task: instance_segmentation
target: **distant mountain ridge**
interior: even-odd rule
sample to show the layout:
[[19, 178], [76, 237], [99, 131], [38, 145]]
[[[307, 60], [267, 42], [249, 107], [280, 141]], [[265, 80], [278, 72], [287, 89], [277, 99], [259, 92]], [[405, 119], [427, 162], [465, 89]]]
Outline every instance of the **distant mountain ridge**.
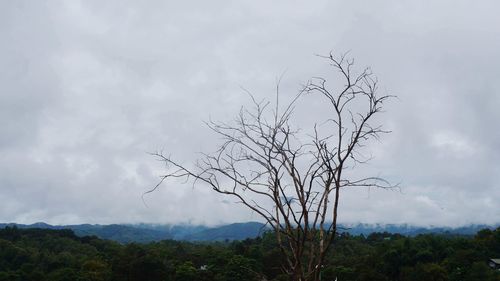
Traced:
[[69, 225], [52, 225], [41, 222], [31, 224], [0, 223], [0, 228], [4, 228], [8, 226], [15, 226], [19, 228], [65, 229], [71, 229], [79, 236], [89, 236], [94, 235], [103, 239], [113, 240], [122, 243], [132, 243], [130, 242], [145, 243], [169, 239], [189, 241], [215, 241], [238, 240], [243, 240], [247, 238], [254, 238], [262, 234], [263, 224], [255, 222], [239, 223], [230, 224], [217, 227], [211, 227], [196, 225], [165, 225], [143, 224], [115, 224], [107, 225], [91, 224]]
[[374, 232], [379, 232], [398, 233], [407, 236], [415, 236], [421, 234], [439, 234], [462, 235], [474, 235], [480, 230], [485, 228], [494, 229], [500, 226], [500, 224], [491, 225], [479, 224], [473, 224], [465, 226], [455, 227], [445, 227], [435, 226], [425, 227], [406, 224], [365, 224], [359, 223], [357, 224], [340, 224], [339, 226], [342, 232], [348, 232], [353, 235], [358, 235], [362, 234], [366, 236]]
[[[128, 243], [132, 242], [145, 243], [169, 239], [189, 241], [220, 241], [243, 240], [247, 238], [254, 238], [262, 234], [267, 229], [264, 224], [257, 222], [235, 223], [215, 227], [211, 227], [196, 225], [167, 225], [145, 224], [118, 224], [104, 225], [92, 224], [64, 225], [60, 226], [47, 224], [42, 222], [31, 224], [0, 223], [0, 228], [14, 225], [20, 228], [68, 229], [73, 230], [77, 236], [87, 236], [94, 235], [100, 238], [112, 240], [122, 243]], [[414, 226], [406, 224], [344, 224], [339, 226], [340, 232], [347, 232], [353, 235], [368, 235], [374, 232], [381, 232], [398, 233], [408, 236], [413, 236], [430, 233], [456, 235], [473, 235], [482, 229], [487, 228], [493, 229], [500, 226], [499, 224], [495, 225], [472, 225], [454, 228], [450, 227], [429, 227], [429, 228]]]
[[70, 229], [74, 231], [77, 236], [90, 236], [94, 235], [103, 239], [113, 240], [122, 243], [128, 243], [133, 242], [144, 243], [168, 239], [172, 239], [168, 233], [151, 229], [146, 229], [125, 225], [116, 224], [106, 225], [94, 225], [90, 224], [70, 225], [52, 225], [38, 222], [40, 223], [28, 224], [30, 225], [12, 223], [4, 224], [0, 224], [0, 228], [16, 225], [19, 228], [32, 228], [55, 229]]

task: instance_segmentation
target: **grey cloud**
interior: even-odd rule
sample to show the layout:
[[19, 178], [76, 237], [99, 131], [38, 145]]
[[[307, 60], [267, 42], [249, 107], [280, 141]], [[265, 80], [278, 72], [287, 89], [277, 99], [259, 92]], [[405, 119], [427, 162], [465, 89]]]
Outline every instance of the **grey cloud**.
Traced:
[[[497, 124], [500, 99], [498, 82], [500, 38], [499, 21], [495, 13], [499, 7], [493, 0], [474, 5], [463, 1], [430, 2], [391, 1], [357, 2], [315, 1], [311, 3], [280, 1], [275, 2], [243, 1], [229, 4], [222, 1], [198, 1], [194, 3], [115, 1], [51, 1], [47, 2], [17, 1], [0, 3], [0, 201], [0, 221], [69, 223], [88, 222], [174, 222], [217, 223], [258, 218], [236, 204], [221, 204], [225, 199], [200, 186], [194, 189], [179, 182], [166, 183], [159, 191], [145, 197], [148, 208], [141, 202], [141, 194], [155, 185], [164, 167], [146, 153], [163, 149], [187, 164], [195, 158], [197, 151], [212, 150], [218, 141], [201, 122], [208, 119], [229, 120], [248, 99], [240, 87], [250, 90], [259, 98], [272, 97], [277, 77], [285, 72], [282, 89], [284, 99], [293, 95], [310, 76], [332, 74], [322, 60], [314, 56], [333, 50], [339, 53], [350, 49], [360, 68], [370, 64], [383, 85], [382, 92], [398, 95], [380, 121], [393, 132], [371, 146], [375, 160], [360, 172], [379, 173], [403, 185], [402, 192], [357, 190], [347, 191], [342, 208], [345, 221], [459, 225], [465, 223], [495, 223], [500, 210], [494, 199], [500, 196], [495, 178], [500, 170], [499, 151], [500, 135]], [[298, 122], [306, 123], [312, 115], [306, 110], [298, 110]], [[317, 101], [309, 100], [306, 105], [315, 106], [317, 114], [326, 114]]]

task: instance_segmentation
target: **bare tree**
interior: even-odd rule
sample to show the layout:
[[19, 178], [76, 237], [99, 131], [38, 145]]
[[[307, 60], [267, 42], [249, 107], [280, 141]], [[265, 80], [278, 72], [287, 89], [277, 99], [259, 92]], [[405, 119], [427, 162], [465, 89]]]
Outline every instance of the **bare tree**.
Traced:
[[[362, 156], [361, 149], [372, 139], [378, 139], [384, 131], [380, 125], [374, 125], [374, 116], [382, 111], [383, 103], [392, 96], [387, 95], [377, 96], [377, 81], [369, 68], [357, 73], [353, 70], [354, 61], [344, 55], [338, 58], [331, 54], [323, 57], [339, 72], [343, 84], [335, 93], [330, 89], [325, 78], [314, 78], [307, 82], [291, 102], [280, 108], [278, 90], [274, 106], [268, 101], [256, 101], [252, 95], [253, 107], [248, 109], [243, 107], [233, 123], [210, 122], [206, 123], [212, 131], [224, 140], [215, 153], [204, 153], [192, 168], [184, 165], [161, 153], [154, 154], [168, 165], [168, 170], [154, 190], [169, 178], [183, 178], [210, 186], [216, 192], [231, 196], [262, 217], [273, 230], [285, 261], [283, 269], [291, 280], [317, 280], [326, 255], [338, 233], [337, 221], [341, 191], [346, 188], [359, 186], [388, 188], [393, 187], [384, 179], [377, 177], [352, 178], [344, 172], [370, 159]], [[324, 98], [332, 112], [314, 125], [310, 134], [305, 135], [291, 124], [294, 111], [302, 99], [314, 95]]]

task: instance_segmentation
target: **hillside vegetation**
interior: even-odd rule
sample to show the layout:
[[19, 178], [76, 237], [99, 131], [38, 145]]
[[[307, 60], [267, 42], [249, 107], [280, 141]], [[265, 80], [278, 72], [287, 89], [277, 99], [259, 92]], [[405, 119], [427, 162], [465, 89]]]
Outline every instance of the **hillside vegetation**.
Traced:
[[[280, 252], [276, 249], [273, 233], [265, 233], [262, 237], [240, 241], [200, 243], [185, 242], [170, 240], [140, 244], [135, 243], [123, 244], [90, 236], [79, 237], [70, 229], [22, 229], [15, 227], [0, 228], [0, 280], [17, 281], [107, 280], [126, 281], [166, 281], [217, 280], [221, 281], [252, 280], [287, 280], [286, 276], [281, 275], [280, 266]], [[487, 262], [491, 258], [500, 257], [500, 227], [495, 230], [481, 230], [474, 236], [467, 236], [424, 234], [412, 237], [386, 233], [374, 233], [367, 236], [362, 235], [354, 236], [345, 233], [336, 240], [335, 252], [329, 252], [326, 266], [322, 270], [322, 280], [335, 280], [384, 281], [396, 280], [405, 281], [500, 281], [500, 272], [489, 268]]]

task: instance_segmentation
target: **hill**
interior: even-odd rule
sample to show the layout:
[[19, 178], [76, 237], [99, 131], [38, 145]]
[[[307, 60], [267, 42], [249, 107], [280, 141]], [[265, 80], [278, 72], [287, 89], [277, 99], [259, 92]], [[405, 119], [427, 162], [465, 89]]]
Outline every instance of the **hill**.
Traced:
[[51, 229], [55, 230], [66, 229], [72, 229], [77, 236], [96, 236], [102, 239], [113, 240], [122, 243], [128, 243], [133, 242], [144, 243], [168, 239], [172, 239], [168, 232], [164, 232], [152, 229], [140, 228], [132, 226], [115, 224], [109, 225], [93, 225], [89, 224], [56, 226], [44, 223], [36, 223], [27, 225], [21, 224], [7, 223], [9, 224], [0, 224], [0, 229], [9, 226], [16, 226], [21, 229], [37, 228], [42, 229]]
[[192, 241], [214, 241], [237, 240], [243, 240], [247, 238], [254, 238], [261, 235], [266, 229], [262, 223], [254, 222], [249, 222], [247, 223], [236, 223], [213, 228], [210, 228], [197, 232], [185, 236], [183, 240]]
[[[132, 242], [145, 243], [169, 239], [188, 241], [222, 241], [243, 240], [247, 238], [254, 238], [262, 234], [265, 229], [263, 224], [258, 222], [235, 223], [213, 227], [186, 224], [176, 225], [142, 224], [118, 224], [104, 225], [94, 224], [64, 225], [60, 226], [47, 224], [42, 222], [27, 225], [11, 223], [5, 224], [0, 224], [0, 229], [10, 225], [15, 225], [20, 229], [30, 228], [53, 229], [71, 229], [79, 236], [96, 236], [102, 239], [113, 240], [122, 243], [128, 243]], [[341, 232], [347, 232], [353, 235], [363, 235], [367, 236], [372, 233], [377, 232], [397, 233], [407, 236], [414, 236], [422, 234], [465, 235], [473, 235], [480, 230], [485, 228], [494, 229], [499, 226], [477, 225], [470, 225], [457, 228], [445, 227], [431, 227], [425, 228], [404, 224], [400, 225], [392, 224], [354, 224], [350, 225], [339, 225]]]
[[[8, 227], [0, 229], [0, 281], [59, 281], [90, 280], [113, 281], [123, 280], [134, 281], [158, 281], [169, 280], [176, 281], [207, 280], [230, 281], [254, 281], [264, 279], [273, 281], [290, 280], [288, 276], [281, 271], [281, 261], [275, 238], [272, 233], [265, 233], [260, 239], [249, 239], [227, 243], [194, 243], [185, 241], [165, 240], [160, 242], [120, 244], [110, 240], [103, 240], [93, 236], [77, 236], [71, 229], [50, 229], [58, 226], [37, 224], [48, 229]], [[341, 235], [326, 256], [326, 260], [321, 272], [323, 280], [388, 281], [392, 280], [409, 281], [434, 280], [447, 281], [500, 281], [500, 271], [490, 268], [488, 261], [494, 257], [500, 257], [500, 228], [493, 230], [483, 230], [472, 236], [457, 236], [425, 234], [412, 237], [386, 233], [373, 233], [367, 236]], [[222, 230], [239, 229], [245, 231], [247, 226], [251, 230], [259, 224], [251, 223], [228, 226]]]
[[243, 223], [238, 223], [209, 228], [205, 226], [187, 225], [160, 225], [148, 224], [126, 225], [115, 224], [107, 225], [92, 224], [66, 225], [58, 226], [40, 222], [31, 224], [0, 223], [0, 229], [10, 226], [16, 226], [21, 229], [35, 228], [44, 229], [72, 229], [77, 236], [96, 236], [102, 239], [113, 240], [122, 243], [128, 243], [132, 242], [145, 243], [169, 239], [189, 241], [209, 241], [242, 240], [248, 238], [254, 238], [260, 235], [263, 224], [255, 222]]

